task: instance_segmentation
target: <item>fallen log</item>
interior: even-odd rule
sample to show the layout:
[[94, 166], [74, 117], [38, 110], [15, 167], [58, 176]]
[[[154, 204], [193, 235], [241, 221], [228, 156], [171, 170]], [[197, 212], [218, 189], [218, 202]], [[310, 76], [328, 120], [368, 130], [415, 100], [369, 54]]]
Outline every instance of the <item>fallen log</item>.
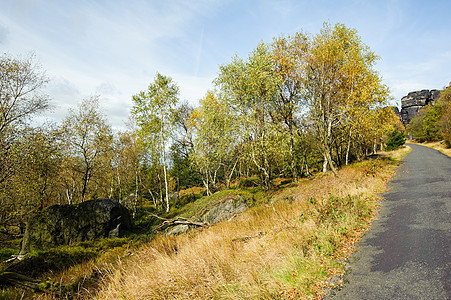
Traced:
[[153, 231], [161, 230], [162, 229], [170, 226], [181, 225], [191, 225], [199, 227], [209, 227], [210, 225], [209, 223], [205, 222], [199, 222], [185, 218], [181, 217], [177, 217], [173, 219], [169, 219], [158, 216], [154, 214], [151, 215], [151, 216], [163, 221], [162, 223], [153, 229]]
[[0, 286], [13, 286], [30, 290], [37, 292], [38, 291], [43, 292], [43, 291], [39, 286], [40, 282], [32, 278], [17, 273], [11, 272], [4, 272], [0, 273]]

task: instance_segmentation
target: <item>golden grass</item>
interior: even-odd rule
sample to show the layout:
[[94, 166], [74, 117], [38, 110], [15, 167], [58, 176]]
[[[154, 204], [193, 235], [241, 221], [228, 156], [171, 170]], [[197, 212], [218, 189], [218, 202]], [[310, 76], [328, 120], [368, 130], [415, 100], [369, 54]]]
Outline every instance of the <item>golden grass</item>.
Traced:
[[409, 140], [408, 142], [414, 144], [422, 145], [427, 147], [432, 148], [441, 152], [450, 157], [451, 157], [451, 148], [446, 148], [445, 144], [444, 144], [440, 142], [432, 142], [418, 143], [414, 141]]
[[[160, 236], [133, 253], [131, 257], [108, 268], [108, 278], [95, 298], [100, 299], [312, 299], [320, 297], [322, 289], [328, 286], [327, 278], [333, 273], [343, 273], [343, 266], [336, 260], [345, 258], [352, 250], [352, 246], [367, 227], [377, 205], [376, 193], [383, 192], [387, 181], [393, 173], [395, 165], [388, 160], [378, 159], [343, 168], [338, 177], [327, 174], [318, 176], [312, 180], [302, 180], [295, 186], [276, 193], [268, 203], [248, 210], [231, 221], [218, 224], [207, 229], [197, 230], [175, 237]], [[406, 148], [396, 152], [396, 155], [404, 155], [410, 150]]]

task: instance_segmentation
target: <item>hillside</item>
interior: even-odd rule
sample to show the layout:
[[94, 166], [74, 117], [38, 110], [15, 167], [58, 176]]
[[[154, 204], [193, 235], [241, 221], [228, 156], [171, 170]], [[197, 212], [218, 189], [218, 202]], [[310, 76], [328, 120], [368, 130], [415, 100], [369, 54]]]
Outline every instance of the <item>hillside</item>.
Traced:
[[[319, 175], [312, 180], [304, 180], [272, 192], [267, 201], [250, 209], [233, 219], [205, 229], [195, 230], [181, 236], [161, 236], [137, 250], [131, 258], [109, 269], [109, 275], [97, 296], [101, 299], [125, 298], [132, 299], [209, 299], [216, 298], [239, 299], [284, 299], [317, 298], [326, 290], [340, 285], [339, 275], [344, 272], [346, 258], [374, 216], [378, 199], [376, 194], [383, 191], [398, 161], [386, 155], [359, 163], [342, 169], [339, 176]], [[406, 147], [395, 155], [404, 155], [409, 151]]]

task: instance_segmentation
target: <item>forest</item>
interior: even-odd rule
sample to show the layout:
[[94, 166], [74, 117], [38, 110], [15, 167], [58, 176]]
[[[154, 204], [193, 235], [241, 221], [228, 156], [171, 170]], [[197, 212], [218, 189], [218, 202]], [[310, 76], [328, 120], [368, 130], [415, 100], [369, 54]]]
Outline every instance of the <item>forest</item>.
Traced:
[[361, 40], [356, 31], [341, 24], [331, 25], [326, 23], [320, 32], [314, 35], [302, 32], [276, 37], [269, 43], [260, 42], [246, 58], [235, 56], [228, 62], [220, 66], [212, 87], [196, 107], [179, 100], [179, 87], [173, 78], [157, 73], [153, 81], [132, 97], [133, 106], [126, 131], [114, 131], [100, 108], [98, 95], [90, 97], [69, 111], [61, 124], [49, 123], [32, 126], [33, 117], [50, 109], [51, 101], [44, 91], [49, 80], [33, 55], [21, 58], [5, 54], [0, 58], [0, 233], [11, 236], [23, 234], [28, 216], [53, 204], [76, 204], [90, 199], [107, 198], [118, 201], [127, 207], [135, 218], [142, 208], [150, 208], [157, 213], [169, 212], [184, 195], [203, 193], [207, 195], [234, 186], [257, 186], [270, 191], [276, 178], [286, 178], [294, 181], [317, 172], [331, 172], [338, 175], [338, 169], [384, 148], [389, 138], [405, 131], [389, 104], [389, 91], [375, 67], [379, 57]]

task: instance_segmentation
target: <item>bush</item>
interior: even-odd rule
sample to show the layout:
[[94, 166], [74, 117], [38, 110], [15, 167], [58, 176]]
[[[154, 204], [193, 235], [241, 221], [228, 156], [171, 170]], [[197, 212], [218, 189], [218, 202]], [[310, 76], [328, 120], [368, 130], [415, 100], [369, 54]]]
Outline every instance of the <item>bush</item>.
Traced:
[[438, 123], [443, 138], [447, 147], [450, 148], [451, 146], [451, 86], [447, 88], [441, 93], [440, 99], [438, 101], [439, 104], [442, 105], [442, 115]]
[[256, 177], [250, 177], [248, 178], [244, 178], [239, 181], [237, 185], [238, 188], [248, 188], [257, 187], [261, 185], [261, 181], [260, 178]]
[[172, 203], [173, 207], [180, 208], [188, 204], [189, 203], [194, 202], [196, 201], [196, 197], [194, 194], [190, 193], [189, 194], [185, 194], [181, 196], [175, 201]]
[[406, 139], [405, 134], [397, 130], [394, 130], [388, 134], [388, 138], [386, 142], [385, 149], [385, 150], [390, 151], [395, 150], [401, 147], [405, 143]]

